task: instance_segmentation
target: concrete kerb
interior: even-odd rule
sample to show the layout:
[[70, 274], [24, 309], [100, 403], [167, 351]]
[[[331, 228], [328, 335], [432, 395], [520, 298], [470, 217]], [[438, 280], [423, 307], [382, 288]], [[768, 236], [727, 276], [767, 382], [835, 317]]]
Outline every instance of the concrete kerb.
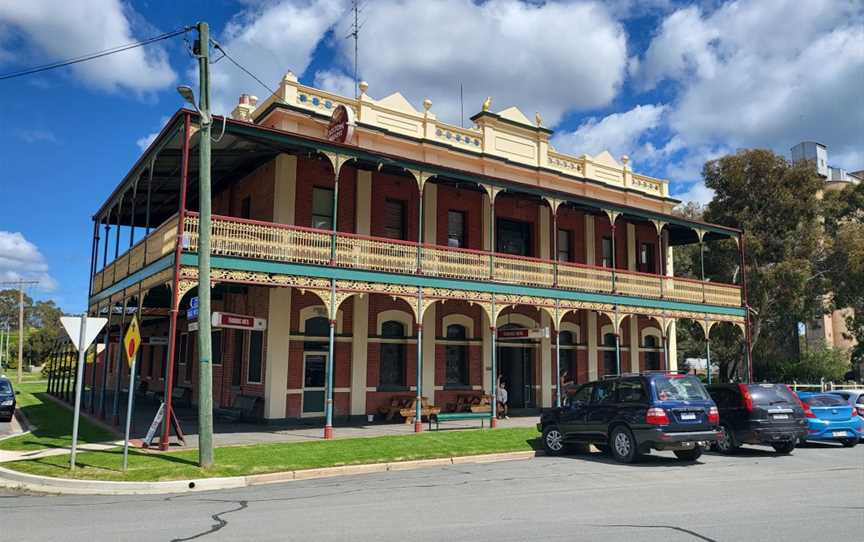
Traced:
[[342, 466], [281, 472], [246, 476], [154, 482], [91, 481], [47, 477], [23, 473], [0, 467], [0, 486], [11, 489], [53, 494], [104, 495], [165, 494], [195, 492], [248, 487], [252, 486], [348, 475], [366, 474], [415, 469], [456, 464], [483, 463], [531, 459], [544, 454], [539, 451], [514, 452], [374, 464]]

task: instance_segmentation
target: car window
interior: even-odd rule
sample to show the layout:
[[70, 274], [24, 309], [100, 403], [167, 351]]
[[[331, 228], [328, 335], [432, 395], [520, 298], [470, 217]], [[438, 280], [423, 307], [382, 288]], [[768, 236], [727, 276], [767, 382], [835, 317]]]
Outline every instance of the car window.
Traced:
[[638, 379], [633, 379], [629, 380], [623, 380], [618, 385], [618, 396], [620, 402], [643, 403], [647, 401], [647, 396], [643, 382]]
[[655, 378], [654, 381], [657, 398], [661, 401], [676, 401], [705, 400], [710, 399], [700, 381], [694, 376], [663, 375]]
[[594, 393], [592, 399], [592, 404], [606, 404], [614, 402], [615, 398], [614, 395], [615, 389], [614, 382], [601, 382], [595, 386]]
[[11, 384], [7, 381], [0, 381], [0, 393], [5, 394], [10, 394], [12, 393], [12, 389]]
[[752, 384], [748, 386], [753, 403], [757, 405], [769, 406], [774, 404], [787, 403], [798, 403], [790, 390], [785, 385], [777, 384]]
[[837, 396], [827, 395], [816, 395], [814, 396], [808, 396], [802, 397], [803, 402], [804, 402], [811, 406], [820, 407], [846, 406], [846, 402]]
[[571, 405], [577, 402], [588, 403], [590, 400], [593, 388], [594, 385], [588, 384], [580, 387], [570, 396], [569, 400]]

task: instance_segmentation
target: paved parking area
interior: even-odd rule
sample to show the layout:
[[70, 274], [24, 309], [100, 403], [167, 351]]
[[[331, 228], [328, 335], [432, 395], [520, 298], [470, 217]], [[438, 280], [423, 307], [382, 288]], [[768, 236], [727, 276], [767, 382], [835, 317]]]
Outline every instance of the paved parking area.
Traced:
[[[783, 457], [766, 448], [747, 448], [732, 458], [708, 453], [696, 464], [679, 463], [671, 453], [658, 453], [635, 465], [620, 465], [599, 454], [481, 464], [472, 464], [285, 483], [241, 489], [169, 496], [91, 497], [0, 494], [4, 539], [25, 541], [36, 540], [209, 540], [424, 541], [458, 540], [507, 542], [518, 541], [627, 540], [657, 542], [826, 541], [860, 540], [864, 527], [864, 445], [849, 449], [828, 445], [809, 445]], [[40, 517], [50, 517], [52, 521], [34, 521]]]

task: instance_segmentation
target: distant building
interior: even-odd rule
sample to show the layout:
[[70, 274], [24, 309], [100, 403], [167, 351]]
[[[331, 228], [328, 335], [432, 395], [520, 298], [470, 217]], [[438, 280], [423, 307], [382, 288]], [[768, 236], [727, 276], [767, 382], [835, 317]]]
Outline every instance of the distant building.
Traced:
[[[801, 142], [791, 148], [791, 155], [793, 164], [805, 160], [814, 162], [819, 175], [826, 179], [826, 191], [836, 191], [843, 190], [847, 185], [860, 183], [864, 178], [864, 169], [850, 173], [843, 169], [831, 166], [828, 161], [828, 150], [825, 145], [814, 142]], [[807, 323], [804, 335], [809, 346], [816, 346], [823, 344], [830, 347], [851, 350], [857, 343], [851, 336], [846, 325], [846, 318], [854, 315], [854, 311], [850, 308], [836, 310], [826, 314], [815, 320]]]

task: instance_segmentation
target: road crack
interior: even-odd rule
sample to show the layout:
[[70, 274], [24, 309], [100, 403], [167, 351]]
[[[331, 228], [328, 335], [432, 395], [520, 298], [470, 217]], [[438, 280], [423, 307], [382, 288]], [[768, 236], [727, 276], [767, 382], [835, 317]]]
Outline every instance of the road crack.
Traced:
[[691, 530], [676, 526], [668, 525], [644, 525], [622, 524], [600, 524], [591, 526], [598, 527], [625, 528], [636, 528], [659, 529], [668, 529], [691, 535], [696, 538], [708, 542], [719, 542], [716, 540], [708, 537]]
[[248, 508], [248, 501], [244, 500], [240, 500], [238, 501], [216, 501], [219, 502], [235, 502], [239, 507], [220, 512], [211, 516], [211, 517], [216, 523], [212, 525], [208, 530], [189, 537], [172, 539], [171, 542], [184, 542], [196, 539], [215, 533], [219, 531], [228, 525], [228, 521], [221, 516], [240, 511]]

